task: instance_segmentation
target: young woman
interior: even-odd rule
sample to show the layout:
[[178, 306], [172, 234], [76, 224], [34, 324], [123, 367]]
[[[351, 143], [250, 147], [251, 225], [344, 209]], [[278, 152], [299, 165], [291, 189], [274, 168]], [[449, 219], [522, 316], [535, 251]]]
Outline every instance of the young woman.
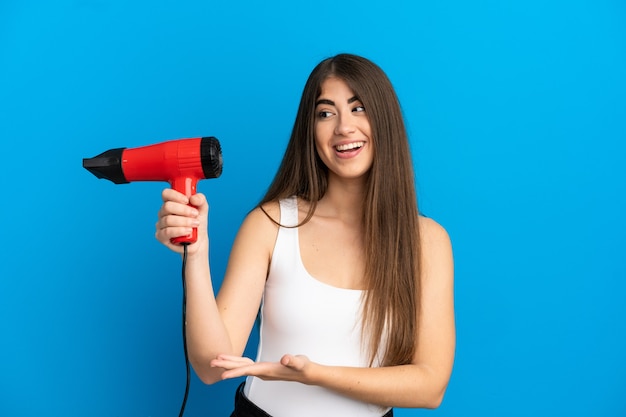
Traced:
[[[305, 86], [289, 144], [277, 174], [265, 197], [244, 221], [235, 240], [224, 280], [217, 298], [214, 294], [208, 258], [207, 201], [201, 193], [189, 197], [166, 188], [155, 231], [158, 240], [180, 254], [182, 247], [170, 244], [170, 238], [189, 234], [194, 226], [198, 228], [198, 241], [188, 247], [187, 274], [187, 336], [190, 361], [197, 375], [206, 383], [243, 376], [248, 377], [237, 392], [234, 416], [306, 417], [311, 416], [391, 416], [393, 407], [435, 408], [441, 403], [452, 369], [455, 346], [452, 250], [447, 232], [433, 220], [419, 216], [409, 146], [400, 107], [392, 85], [382, 70], [368, 59], [344, 53], [321, 62], [312, 72]], [[260, 308], [261, 316], [260, 339], [256, 361], [241, 356]]]

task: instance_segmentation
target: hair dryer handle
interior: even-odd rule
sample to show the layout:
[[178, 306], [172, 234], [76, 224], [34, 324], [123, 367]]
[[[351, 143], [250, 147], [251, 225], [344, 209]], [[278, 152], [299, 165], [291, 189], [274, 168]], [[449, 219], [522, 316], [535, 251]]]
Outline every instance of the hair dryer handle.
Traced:
[[[196, 190], [198, 179], [196, 178], [183, 177], [179, 178], [175, 178], [170, 181], [171, 188], [184, 194], [188, 197], [196, 194]], [[193, 228], [192, 232], [191, 234], [170, 239], [171, 242], [175, 244], [183, 244], [187, 243], [190, 244], [196, 242], [197, 238], [197, 228]], [[193, 207], [190, 203], [189, 205]]]

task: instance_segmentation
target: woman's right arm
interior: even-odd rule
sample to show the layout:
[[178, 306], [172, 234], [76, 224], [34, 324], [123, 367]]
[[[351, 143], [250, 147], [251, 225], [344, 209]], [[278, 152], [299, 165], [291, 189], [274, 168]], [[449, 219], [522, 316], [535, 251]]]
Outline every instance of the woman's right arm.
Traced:
[[[165, 189], [162, 195], [164, 202], [159, 212], [159, 219], [156, 225], [156, 238], [167, 247], [178, 253], [182, 253], [182, 247], [171, 243], [170, 238], [189, 234], [194, 226], [198, 228], [198, 240], [189, 246], [186, 268], [187, 301], [186, 306], [186, 335], [190, 362], [199, 378], [208, 384], [221, 380], [223, 369], [210, 367], [210, 361], [220, 354], [242, 355], [259, 309], [278, 227], [258, 208], [252, 211], [245, 219], [234, 242], [225, 276], [219, 293], [216, 298], [211, 277], [208, 252], [209, 244], [207, 229], [208, 205], [204, 195], [196, 194], [189, 198], [171, 189]], [[270, 215], [278, 210], [277, 205], [270, 208]]]

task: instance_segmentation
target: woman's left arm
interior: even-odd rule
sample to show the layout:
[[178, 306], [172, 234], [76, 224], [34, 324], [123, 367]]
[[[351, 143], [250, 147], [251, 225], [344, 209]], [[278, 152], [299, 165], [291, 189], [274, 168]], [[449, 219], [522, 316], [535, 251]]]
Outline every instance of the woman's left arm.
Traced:
[[442, 401], [452, 370], [455, 348], [455, 336], [453, 270], [452, 248], [447, 232], [433, 220], [420, 217], [420, 228], [422, 248], [421, 265], [421, 306], [418, 316], [418, 328], [416, 352], [412, 364], [375, 368], [340, 367], [318, 364], [301, 355], [285, 355], [279, 363], [255, 363], [248, 359], [228, 356], [217, 356], [212, 365], [226, 368], [223, 379], [251, 375], [268, 380], [289, 380], [311, 385], [319, 385], [355, 399], [383, 406], [415, 408], [437, 408]]

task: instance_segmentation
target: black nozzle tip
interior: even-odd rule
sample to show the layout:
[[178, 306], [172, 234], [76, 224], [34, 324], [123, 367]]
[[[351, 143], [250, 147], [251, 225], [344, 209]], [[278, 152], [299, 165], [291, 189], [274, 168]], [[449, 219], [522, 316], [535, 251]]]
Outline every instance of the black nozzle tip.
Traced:
[[218, 178], [222, 172], [222, 168], [223, 164], [221, 148], [219, 141], [214, 137], [203, 137], [201, 140], [201, 158], [203, 171], [206, 179]]
[[125, 148], [116, 148], [104, 152], [92, 158], [83, 158], [83, 167], [100, 179], [107, 179], [117, 184], [121, 184], [128, 183], [123, 173], [122, 166], [122, 155]]

